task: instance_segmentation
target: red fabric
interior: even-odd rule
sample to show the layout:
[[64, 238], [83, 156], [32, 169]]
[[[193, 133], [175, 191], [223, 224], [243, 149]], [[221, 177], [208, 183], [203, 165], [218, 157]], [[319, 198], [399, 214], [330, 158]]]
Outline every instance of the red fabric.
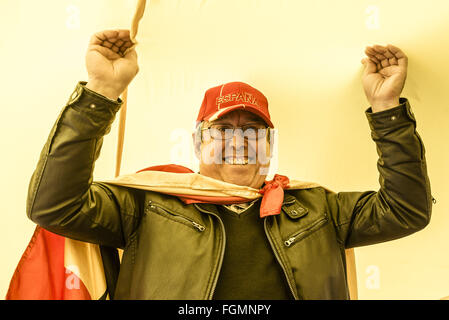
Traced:
[[288, 177], [276, 174], [272, 180], [266, 181], [264, 187], [258, 192], [263, 194], [260, 211], [260, 217], [263, 218], [270, 215], [276, 215], [280, 213], [284, 197], [284, 192], [283, 190], [289, 187], [289, 181]]
[[186, 167], [179, 165], [173, 164], [170, 164], [166, 165], [161, 165], [148, 167], [144, 169], [142, 169], [136, 172], [149, 171], [159, 171], [177, 173], [193, 173], [195, 172]]
[[199, 196], [195, 195], [189, 196], [178, 194], [171, 194], [170, 192], [170, 195], [176, 196], [180, 198], [183, 202], [187, 204], [198, 203], [204, 203], [225, 204], [231, 204], [248, 202], [249, 200], [245, 198], [234, 196], [236, 197], [230, 197], [222, 198], [224, 197], [204, 196]]
[[12, 278], [10, 284], [5, 300], [68, 300], [72, 299], [81, 300], [91, 299], [90, 295], [82, 282], [78, 277], [65, 268], [64, 261], [64, 252], [65, 238], [50, 232], [37, 226], [30, 242], [21, 258]]

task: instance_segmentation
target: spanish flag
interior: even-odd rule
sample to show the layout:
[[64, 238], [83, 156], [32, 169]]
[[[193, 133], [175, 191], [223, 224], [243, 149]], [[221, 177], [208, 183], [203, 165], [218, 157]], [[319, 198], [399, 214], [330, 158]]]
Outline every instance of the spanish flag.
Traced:
[[107, 297], [104, 269], [98, 245], [77, 241], [57, 235], [37, 226], [31, 239], [14, 273], [6, 296], [6, 300], [80, 300], [103, 299]]
[[[35, 231], [12, 277], [6, 300], [81, 300], [113, 299], [120, 262], [117, 249], [79, 241], [67, 238], [50, 232], [38, 226]], [[286, 176], [275, 175], [273, 179], [265, 182], [264, 188], [259, 190], [248, 187], [231, 184], [200, 175], [187, 168], [173, 164], [151, 167], [141, 170], [134, 174], [120, 176], [112, 180], [101, 181], [127, 187], [154, 191], [177, 196], [186, 203], [206, 203], [223, 204], [247, 202], [262, 197], [261, 210], [261, 218], [280, 213], [284, 195], [283, 189], [301, 189], [317, 187], [318, 184], [293, 180], [291, 182]]]

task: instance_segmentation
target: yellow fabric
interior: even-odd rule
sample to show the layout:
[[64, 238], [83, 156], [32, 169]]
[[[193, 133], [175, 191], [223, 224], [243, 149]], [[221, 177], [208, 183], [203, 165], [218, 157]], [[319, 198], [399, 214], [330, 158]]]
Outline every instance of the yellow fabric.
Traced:
[[98, 300], [103, 295], [106, 290], [106, 285], [102, 260], [99, 247], [98, 245], [79, 241], [67, 238], [65, 238], [64, 259], [65, 267], [78, 276], [88, 291], [93, 300]]
[[137, 44], [136, 37], [140, 20], [141, 20], [144, 14], [146, 2], [146, 0], [139, 0], [136, 9], [132, 22], [131, 30], [130, 35], [132, 41]]
[[[197, 173], [175, 173], [156, 171], [144, 171], [139, 173], [123, 175], [110, 180], [101, 180], [100, 182], [139, 189], [164, 193], [187, 195], [191, 195], [221, 197], [240, 197], [248, 199], [256, 199], [262, 196], [257, 189], [245, 186], [241, 186], [225, 182], [201, 175]], [[303, 189], [319, 187], [319, 184], [310, 182], [304, 182], [296, 180], [290, 180], [290, 189]]]

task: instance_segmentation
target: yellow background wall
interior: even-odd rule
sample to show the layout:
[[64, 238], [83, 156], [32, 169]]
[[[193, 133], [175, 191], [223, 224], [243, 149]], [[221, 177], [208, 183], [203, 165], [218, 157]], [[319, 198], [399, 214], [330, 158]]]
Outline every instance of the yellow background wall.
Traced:
[[[418, 130], [425, 143], [433, 195], [437, 200], [430, 225], [421, 232], [396, 241], [355, 249], [360, 299], [438, 299], [449, 295], [449, 256], [447, 252], [449, 223], [448, 180], [449, 111], [446, 95], [449, 90], [449, 2], [445, 0], [412, 1], [400, 0], [318, 0], [314, 1], [278, 0], [155, 0], [149, 2], [138, 35], [140, 72], [130, 87], [122, 173], [129, 173], [151, 165], [176, 162], [196, 169], [190, 135], [204, 92], [207, 88], [229, 81], [244, 81], [264, 92], [270, 103], [272, 117], [279, 131], [278, 157], [275, 162], [279, 173], [301, 180], [318, 182], [336, 191], [378, 190], [377, 156], [364, 112], [368, 106], [360, 81], [362, 67], [360, 63], [366, 45], [392, 43], [403, 49], [409, 57], [409, 73], [403, 95], [409, 99], [418, 122]], [[97, 31], [110, 28], [129, 28], [137, 0], [1, 0], [0, 5], [2, 35], [0, 39], [1, 136], [0, 207], [2, 225], [0, 236], [0, 296], [4, 297], [12, 274], [34, 230], [34, 224], [24, 215], [28, 183], [52, 125], [79, 80], [87, 80], [84, 57], [90, 35]], [[114, 174], [117, 120], [105, 142], [95, 170], [95, 178], [110, 178]]]

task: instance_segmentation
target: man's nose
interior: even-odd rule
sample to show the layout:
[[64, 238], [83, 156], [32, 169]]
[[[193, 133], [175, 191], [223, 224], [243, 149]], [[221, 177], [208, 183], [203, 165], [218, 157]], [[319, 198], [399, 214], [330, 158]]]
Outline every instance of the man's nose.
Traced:
[[224, 146], [226, 150], [226, 151], [231, 152], [241, 153], [248, 148], [248, 143], [246, 139], [244, 139], [243, 133], [237, 131], [239, 130], [235, 130], [233, 136], [229, 139], [225, 140], [226, 142]]

